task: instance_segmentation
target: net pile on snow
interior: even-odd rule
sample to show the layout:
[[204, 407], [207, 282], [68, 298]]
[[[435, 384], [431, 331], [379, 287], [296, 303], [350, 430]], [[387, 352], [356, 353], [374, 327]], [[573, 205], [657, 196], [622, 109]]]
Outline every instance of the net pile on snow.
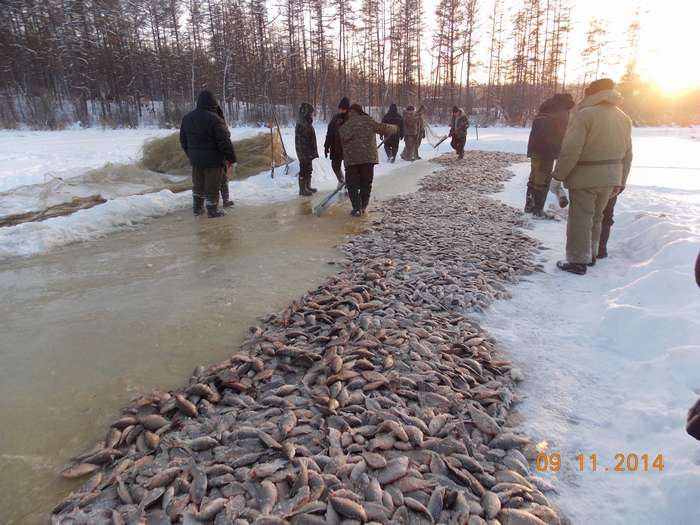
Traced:
[[[240, 179], [252, 176], [271, 168], [273, 160], [275, 167], [283, 166], [292, 161], [285, 153], [279, 133], [260, 133], [252, 137], [232, 142], [234, 147], [238, 161], [235, 178]], [[150, 170], [161, 173], [184, 174], [189, 174], [191, 169], [190, 164], [180, 145], [178, 132], [164, 137], [151, 139], [145, 142], [143, 148], [142, 166]]]

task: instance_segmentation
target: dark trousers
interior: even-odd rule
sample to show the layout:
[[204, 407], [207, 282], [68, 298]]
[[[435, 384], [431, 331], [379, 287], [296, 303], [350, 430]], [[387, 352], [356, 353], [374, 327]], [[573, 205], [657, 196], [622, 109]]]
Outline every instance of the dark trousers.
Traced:
[[609, 200], [603, 212], [603, 216], [602, 223], [603, 227], [607, 227], [608, 231], [614, 223], [614, 209], [617, 199], [617, 195]]
[[451, 145], [458, 155], [459, 158], [463, 158], [464, 153], [464, 149], [466, 142], [466, 137], [461, 137], [453, 136], [451, 141]]
[[342, 166], [343, 158], [331, 158], [332, 169], [338, 181], [341, 182], [345, 179], [342, 171]]
[[299, 178], [306, 178], [310, 179], [312, 174], [312, 160], [300, 160], [300, 165]]
[[552, 173], [554, 165], [554, 159], [531, 157], [531, 169], [529, 179], [527, 184], [526, 203], [524, 211], [528, 213], [542, 213], [544, 207], [552, 178]]
[[229, 197], [228, 176], [226, 170], [224, 170], [223, 174], [220, 188], [220, 192], [223, 203], [229, 202]]
[[224, 171], [224, 167], [205, 168], [193, 166], [192, 171], [193, 193], [193, 197], [204, 198], [207, 206], [217, 206], [218, 204], [221, 182]]
[[354, 210], [364, 210], [368, 205], [372, 188], [374, 164], [370, 163], [359, 164], [346, 167], [346, 176], [348, 193]]
[[399, 147], [399, 142], [400, 140], [399, 135], [392, 135], [384, 139], [384, 147], [386, 154], [389, 159], [394, 159], [398, 153]]

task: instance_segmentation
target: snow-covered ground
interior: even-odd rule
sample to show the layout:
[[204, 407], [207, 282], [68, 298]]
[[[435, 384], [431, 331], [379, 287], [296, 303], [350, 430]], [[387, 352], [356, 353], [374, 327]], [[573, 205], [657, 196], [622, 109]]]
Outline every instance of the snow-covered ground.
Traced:
[[[70, 179], [107, 164], [134, 163], [140, 159], [143, 142], [148, 138], [169, 135], [173, 130], [144, 129], [124, 130], [77, 129], [57, 132], [0, 131], [0, 192], [4, 192], [0, 209], [7, 210], [5, 214], [34, 210], [37, 198], [31, 194], [35, 187], [30, 186], [59, 178], [70, 184]], [[0, 259], [16, 256], [33, 256], [66, 244], [93, 239], [118, 231], [131, 228], [145, 221], [191, 206], [191, 192], [173, 193], [167, 189], [156, 193], [118, 196], [105, 204], [67, 216], [0, 229]], [[231, 197], [239, 204], [252, 205], [291, 199], [298, 197], [298, 162], [293, 162], [285, 176], [285, 168], [277, 168], [275, 178], [271, 178], [269, 171], [244, 179], [230, 182]], [[316, 126], [320, 158], [314, 161], [313, 185], [322, 191], [334, 189], [337, 183], [328, 159], [323, 158], [323, 144], [326, 128], [323, 123]], [[400, 159], [394, 164], [388, 164], [382, 148], [380, 155], [381, 164], [374, 171], [378, 177], [408, 164]], [[436, 151], [426, 142], [421, 148], [420, 153], [425, 159], [450, 150], [449, 141], [445, 141]], [[232, 138], [236, 140], [248, 137], [259, 132], [265, 132], [265, 128], [232, 128]], [[294, 128], [282, 128], [282, 135], [286, 149], [294, 158]], [[80, 188], [72, 188], [71, 193], [81, 195]], [[440, 133], [446, 132], [446, 128], [437, 128]], [[95, 193], [85, 190], [85, 195]]]
[[[700, 144], [690, 139], [698, 130], [635, 130], [635, 166], [666, 166], [670, 168], [633, 168], [627, 189], [618, 200], [609, 248], [610, 258], [602, 260], [583, 277], [558, 271], [554, 263], [564, 255], [566, 221], [532, 221], [530, 234], [542, 241], [546, 250], [541, 253], [545, 272], [531, 276], [512, 289], [513, 300], [497, 302], [484, 316], [485, 327], [510, 351], [515, 362], [526, 371], [521, 410], [530, 436], [549, 443], [549, 453], [561, 454], [562, 469], [550, 475], [561, 493], [555, 499], [576, 525], [687, 525], [700, 523], [700, 444], [684, 432], [686, 412], [700, 394], [700, 292], [693, 279], [693, 265], [700, 249]], [[498, 197], [505, 203], [520, 208], [523, 204], [529, 165], [514, 166], [515, 175]], [[640, 462], [637, 472], [615, 472], [616, 454], [637, 454]], [[651, 467], [656, 456], [663, 455], [663, 472]], [[581, 472], [576, 455], [585, 454], [585, 471]], [[597, 454], [597, 472], [591, 472], [591, 454]], [[649, 471], [643, 471], [642, 454], [648, 454]], [[675, 167], [696, 167], [693, 171]]]

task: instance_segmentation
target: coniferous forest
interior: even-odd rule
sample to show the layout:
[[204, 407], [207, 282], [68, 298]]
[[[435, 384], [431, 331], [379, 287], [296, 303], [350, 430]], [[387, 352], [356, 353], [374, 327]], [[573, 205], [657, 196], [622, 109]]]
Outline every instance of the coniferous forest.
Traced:
[[624, 61], [625, 71], [620, 87], [626, 99], [626, 109], [639, 125], [686, 124], [700, 121], [700, 91], [671, 101], [636, 76], [636, 49], [641, 28], [633, 16], [622, 48], [611, 40], [602, 21], [591, 19], [575, 78], [567, 78], [572, 5], [570, 0], [524, 0], [506, 5], [503, 0], [440, 0], [430, 6], [423, 0], [186, 0], [5, 0], [0, 15], [0, 127], [61, 128], [74, 123], [86, 126], [132, 127], [145, 124], [175, 127], [202, 88], [212, 89], [221, 100], [227, 119], [233, 122], [265, 123], [276, 117], [281, 122], [290, 121], [299, 102], [310, 101], [322, 119], [332, 113], [341, 95], [379, 112], [391, 103], [425, 105], [432, 120], [445, 120], [452, 105], [462, 106], [482, 124], [526, 125], [543, 99], [557, 91], [568, 90], [579, 96], [582, 86], [600, 74], [611, 60]]

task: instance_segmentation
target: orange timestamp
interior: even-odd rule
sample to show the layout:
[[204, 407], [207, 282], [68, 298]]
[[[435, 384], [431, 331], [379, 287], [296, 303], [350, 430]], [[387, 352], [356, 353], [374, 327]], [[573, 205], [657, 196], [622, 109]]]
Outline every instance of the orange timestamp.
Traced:
[[[600, 461], [599, 456], [594, 453], [587, 456], [582, 453], [575, 455], [576, 465], [581, 472], [586, 471], [597, 472], [601, 471], [608, 472], [642, 472], [655, 471], [661, 472], [665, 469], [663, 454], [658, 454], [654, 456], [646, 453], [642, 454], [630, 453], [625, 454], [621, 453], [615, 454], [613, 464], [607, 465]], [[557, 472], [561, 469], [562, 463], [562, 458], [559, 453], [554, 452], [550, 453], [542, 453], [538, 454], [535, 460], [535, 467], [538, 472]]]

